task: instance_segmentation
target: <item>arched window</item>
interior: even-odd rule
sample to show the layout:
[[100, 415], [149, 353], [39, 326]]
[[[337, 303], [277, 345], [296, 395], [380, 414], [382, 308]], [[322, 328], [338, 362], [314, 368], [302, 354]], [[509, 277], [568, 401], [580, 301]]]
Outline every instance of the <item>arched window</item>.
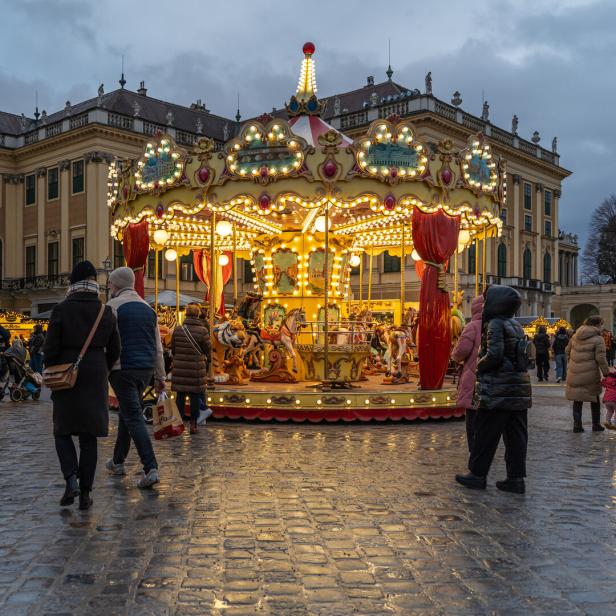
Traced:
[[476, 243], [474, 243], [469, 246], [468, 251], [468, 274], [474, 275], [476, 270]]
[[526, 248], [523, 254], [523, 279], [531, 279], [532, 275], [532, 255], [530, 249]]
[[552, 269], [551, 262], [551, 255], [547, 251], [544, 255], [543, 264], [543, 281], [546, 283], [551, 283], [551, 276], [552, 278], [551, 269]]
[[500, 243], [498, 247], [497, 260], [497, 275], [500, 277], [504, 277], [508, 274], [506, 273], [507, 267], [507, 249], [505, 243]]

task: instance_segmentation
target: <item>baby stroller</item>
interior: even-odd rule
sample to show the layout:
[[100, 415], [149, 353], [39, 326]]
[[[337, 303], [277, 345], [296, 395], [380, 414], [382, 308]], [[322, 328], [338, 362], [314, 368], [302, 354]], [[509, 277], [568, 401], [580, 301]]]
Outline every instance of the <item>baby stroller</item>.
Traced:
[[34, 400], [38, 400], [40, 398], [42, 382], [42, 376], [34, 371], [24, 362], [12, 355], [8, 354], [2, 354], [2, 371], [0, 395], [0, 401], [5, 397], [8, 388], [10, 399], [14, 402], [26, 400], [30, 397]]

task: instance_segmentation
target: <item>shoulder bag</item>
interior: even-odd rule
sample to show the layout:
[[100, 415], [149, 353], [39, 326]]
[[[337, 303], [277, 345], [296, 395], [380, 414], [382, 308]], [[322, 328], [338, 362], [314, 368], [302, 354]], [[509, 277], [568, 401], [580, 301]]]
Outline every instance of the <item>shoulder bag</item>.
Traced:
[[195, 340], [192, 334], [186, 326], [181, 326], [181, 328], [186, 336], [190, 344], [194, 349], [196, 351], [198, 355], [202, 356], [204, 353]]
[[103, 304], [84, 344], [75, 362], [55, 365], [45, 368], [43, 375], [43, 384], [53, 391], [59, 391], [73, 388], [77, 379], [79, 366], [90, 345], [104, 313], [105, 305]]

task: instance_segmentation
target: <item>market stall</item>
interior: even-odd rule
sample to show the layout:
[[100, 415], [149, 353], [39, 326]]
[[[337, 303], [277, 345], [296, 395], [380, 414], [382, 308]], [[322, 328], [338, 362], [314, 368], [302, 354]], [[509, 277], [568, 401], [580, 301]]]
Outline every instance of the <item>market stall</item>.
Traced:
[[[265, 115], [248, 123], [219, 151], [204, 137], [190, 151], [179, 147], [167, 134], [151, 139], [141, 159], [132, 164], [119, 160], [110, 167], [109, 204], [113, 213], [112, 236], [123, 240], [127, 263], [141, 273], [149, 250], [161, 251], [177, 265], [179, 256], [192, 253], [196, 272], [206, 291], [215, 356], [212, 378], [218, 383], [209, 400], [216, 416], [305, 420], [436, 417], [458, 415], [453, 386], [445, 381], [451, 346], [451, 315], [446, 273], [449, 262], [472, 241], [483, 250], [483, 273], [485, 269], [486, 242], [500, 233], [499, 209], [505, 195], [505, 169], [481, 134], [473, 135], [461, 149], [449, 140], [427, 144], [418, 139], [412, 122], [395, 116], [373, 121], [366, 135], [353, 142], [319, 118], [321, 104], [317, 98], [313, 59], [314, 45], [306, 43], [297, 92], [286, 105], [290, 121]], [[371, 282], [363, 274], [366, 264], [386, 250], [402, 260], [398, 309], [390, 311], [395, 323], [379, 322], [372, 314]], [[237, 258], [250, 259], [255, 278], [253, 298], [237, 297]], [[418, 308], [408, 301], [404, 276], [406, 259], [413, 258], [422, 282]], [[225, 281], [234, 281], [234, 313], [226, 316], [222, 292]], [[350, 271], [359, 266], [363, 298], [351, 297]], [[382, 364], [373, 365], [375, 340], [381, 345]], [[177, 286], [178, 319], [181, 298]]]

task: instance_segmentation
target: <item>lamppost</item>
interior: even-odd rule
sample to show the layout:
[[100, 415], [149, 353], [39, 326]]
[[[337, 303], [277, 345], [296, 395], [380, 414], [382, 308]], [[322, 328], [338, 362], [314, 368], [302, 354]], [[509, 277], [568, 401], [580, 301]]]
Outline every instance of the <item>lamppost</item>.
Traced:
[[102, 266], [103, 264], [103, 270], [106, 276], [105, 291], [105, 297], [107, 302], [109, 298], [109, 276], [113, 269], [111, 260], [108, 255], [103, 261]]

